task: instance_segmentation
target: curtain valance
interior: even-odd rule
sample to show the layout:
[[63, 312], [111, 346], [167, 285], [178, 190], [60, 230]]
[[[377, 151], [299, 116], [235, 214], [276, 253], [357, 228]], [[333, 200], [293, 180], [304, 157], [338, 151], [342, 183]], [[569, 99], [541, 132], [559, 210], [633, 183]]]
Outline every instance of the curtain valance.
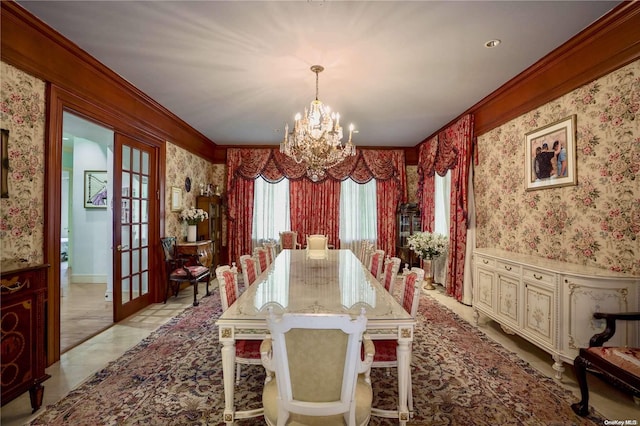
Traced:
[[[281, 153], [276, 149], [267, 148], [263, 149], [229, 148], [227, 151], [228, 183], [238, 177], [246, 179], [255, 179], [261, 175], [268, 181], [276, 182], [285, 177], [291, 180], [308, 179], [305, 165], [297, 163], [289, 157]], [[354, 157], [349, 157], [339, 164], [327, 170], [324, 179], [343, 180], [350, 178], [359, 183], [365, 183], [373, 179], [384, 181], [391, 179], [396, 179], [402, 188], [406, 185], [405, 159], [403, 150], [367, 150], [359, 149]]]

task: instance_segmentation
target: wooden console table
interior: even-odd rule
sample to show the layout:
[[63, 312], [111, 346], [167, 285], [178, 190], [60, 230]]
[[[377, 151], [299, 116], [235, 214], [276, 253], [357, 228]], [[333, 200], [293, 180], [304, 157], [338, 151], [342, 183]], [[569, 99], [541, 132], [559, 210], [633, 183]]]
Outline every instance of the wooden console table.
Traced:
[[[519, 254], [497, 249], [475, 249], [473, 265], [474, 275], [473, 302], [477, 325], [480, 313], [499, 323], [505, 332], [517, 334], [552, 355], [557, 379], [561, 379], [564, 370], [563, 361], [572, 364], [581, 347], [588, 347], [591, 336], [605, 328], [604, 320], [594, 320], [592, 314], [596, 312], [640, 311], [640, 277], [618, 273], [598, 268], [551, 260], [539, 257]], [[610, 346], [640, 346], [640, 328], [632, 322], [626, 322], [610, 342]]]
[[50, 377], [45, 371], [46, 363], [46, 327], [45, 306], [47, 295], [47, 264], [31, 264], [24, 262], [3, 262], [0, 282], [1, 348], [1, 397], [3, 406], [29, 389], [31, 405], [33, 412], [39, 409], [43, 400], [44, 388], [41, 384]]

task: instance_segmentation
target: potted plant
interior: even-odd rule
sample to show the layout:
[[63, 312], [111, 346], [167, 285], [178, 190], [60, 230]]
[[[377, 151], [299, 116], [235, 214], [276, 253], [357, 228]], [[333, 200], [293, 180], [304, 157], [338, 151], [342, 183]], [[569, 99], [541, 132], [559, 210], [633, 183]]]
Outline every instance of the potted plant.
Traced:
[[433, 269], [432, 260], [438, 257], [448, 249], [448, 238], [445, 236], [440, 234], [428, 232], [416, 232], [407, 238], [410, 249], [414, 251], [424, 262], [428, 262], [429, 272], [426, 276], [425, 280], [426, 282], [424, 288], [429, 290], [434, 289], [433, 284], [434, 273]]
[[195, 242], [197, 234], [197, 223], [208, 219], [208, 213], [202, 209], [196, 208], [188, 208], [183, 210], [180, 214], [180, 220], [187, 223], [187, 242]]

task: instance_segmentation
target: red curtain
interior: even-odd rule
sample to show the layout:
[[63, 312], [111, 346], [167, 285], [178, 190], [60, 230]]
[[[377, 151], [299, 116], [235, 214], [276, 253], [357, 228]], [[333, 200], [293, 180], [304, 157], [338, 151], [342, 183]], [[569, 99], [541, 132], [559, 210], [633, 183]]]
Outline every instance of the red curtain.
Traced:
[[423, 229], [432, 231], [434, 226], [434, 174], [445, 175], [448, 169], [452, 170], [451, 180], [450, 223], [450, 244], [448, 258], [448, 273], [446, 281], [446, 293], [462, 301], [468, 213], [467, 206], [468, 180], [473, 134], [473, 116], [469, 114], [465, 116], [433, 138], [420, 145], [418, 172], [419, 176], [418, 195], [420, 203]]
[[[378, 190], [378, 220], [379, 244], [389, 254], [395, 254], [395, 213], [398, 203], [406, 201], [406, 175], [404, 150], [358, 150], [356, 155], [329, 169], [324, 179], [318, 182], [312, 182], [306, 178], [306, 168], [304, 164], [299, 164], [275, 149], [251, 149], [229, 148], [227, 154], [228, 256], [235, 262], [242, 253], [251, 253], [251, 238], [253, 210], [253, 180], [262, 175], [266, 180], [277, 181], [286, 176], [291, 182], [291, 213], [292, 228], [303, 235], [313, 233], [329, 234], [329, 243], [338, 247], [339, 209], [339, 182], [349, 177], [360, 184], [375, 178], [384, 191]], [[313, 208], [310, 215], [306, 208]], [[318, 214], [319, 209], [323, 209], [321, 214]], [[310, 196], [311, 202], [306, 201]]]
[[329, 179], [317, 183], [304, 179], [290, 182], [290, 205], [291, 229], [298, 232], [299, 240], [303, 246], [307, 246], [306, 235], [319, 234], [328, 235], [328, 244], [339, 248], [339, 219], [340, 197], [340, 181]]
[[444, 131], [447, 142], [457, 149], [457, 160], [452, 168], [451, 184], [450, 225], [450, 243], [448, 263], [449, 269], [447, 278], [446, 289], [447, 294], [461, 301], [463, 296], [463, 285], [465, 261], [468, 215], [468, 185], [469, 171], [472, 151], [473, 127], [473, 115], [467, 115]]
[[422, 230], [432, 232], [435, 226], [435, 202], [434, 197], [435, 181], [434, 177], [435, 163], [437, 151], [438, 137], [436, 136], [422, 144], [419, 148], [418, 173], [419, 177], [418, 184], [417, 196], [420, 208]]

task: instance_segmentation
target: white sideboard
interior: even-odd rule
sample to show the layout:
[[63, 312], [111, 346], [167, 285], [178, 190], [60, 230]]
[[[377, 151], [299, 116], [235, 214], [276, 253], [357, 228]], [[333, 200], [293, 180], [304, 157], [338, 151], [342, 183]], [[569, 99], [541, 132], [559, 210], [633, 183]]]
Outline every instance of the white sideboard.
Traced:
[[[481, 314], [499, 323], [505, 332], [517, 334], [551, 354], [557, 379], [561, 379], [564, 370], [563, 361], [572, 364], [580, 347], [587, 347], [592, 336], [604, 330], [604, 320], [594, 320], [592, 316], [594, 312], [640, 311], [640, 277], [613, 272], [598, 268], [557, 261], [495, 249], [478, 248], [474, 250], [474, 268], [473, 305], [477, 325]], [[607, 346], [640, 346], [640, 328], [632, 322], [619, 323], [614, 338], [607, 342]]]

